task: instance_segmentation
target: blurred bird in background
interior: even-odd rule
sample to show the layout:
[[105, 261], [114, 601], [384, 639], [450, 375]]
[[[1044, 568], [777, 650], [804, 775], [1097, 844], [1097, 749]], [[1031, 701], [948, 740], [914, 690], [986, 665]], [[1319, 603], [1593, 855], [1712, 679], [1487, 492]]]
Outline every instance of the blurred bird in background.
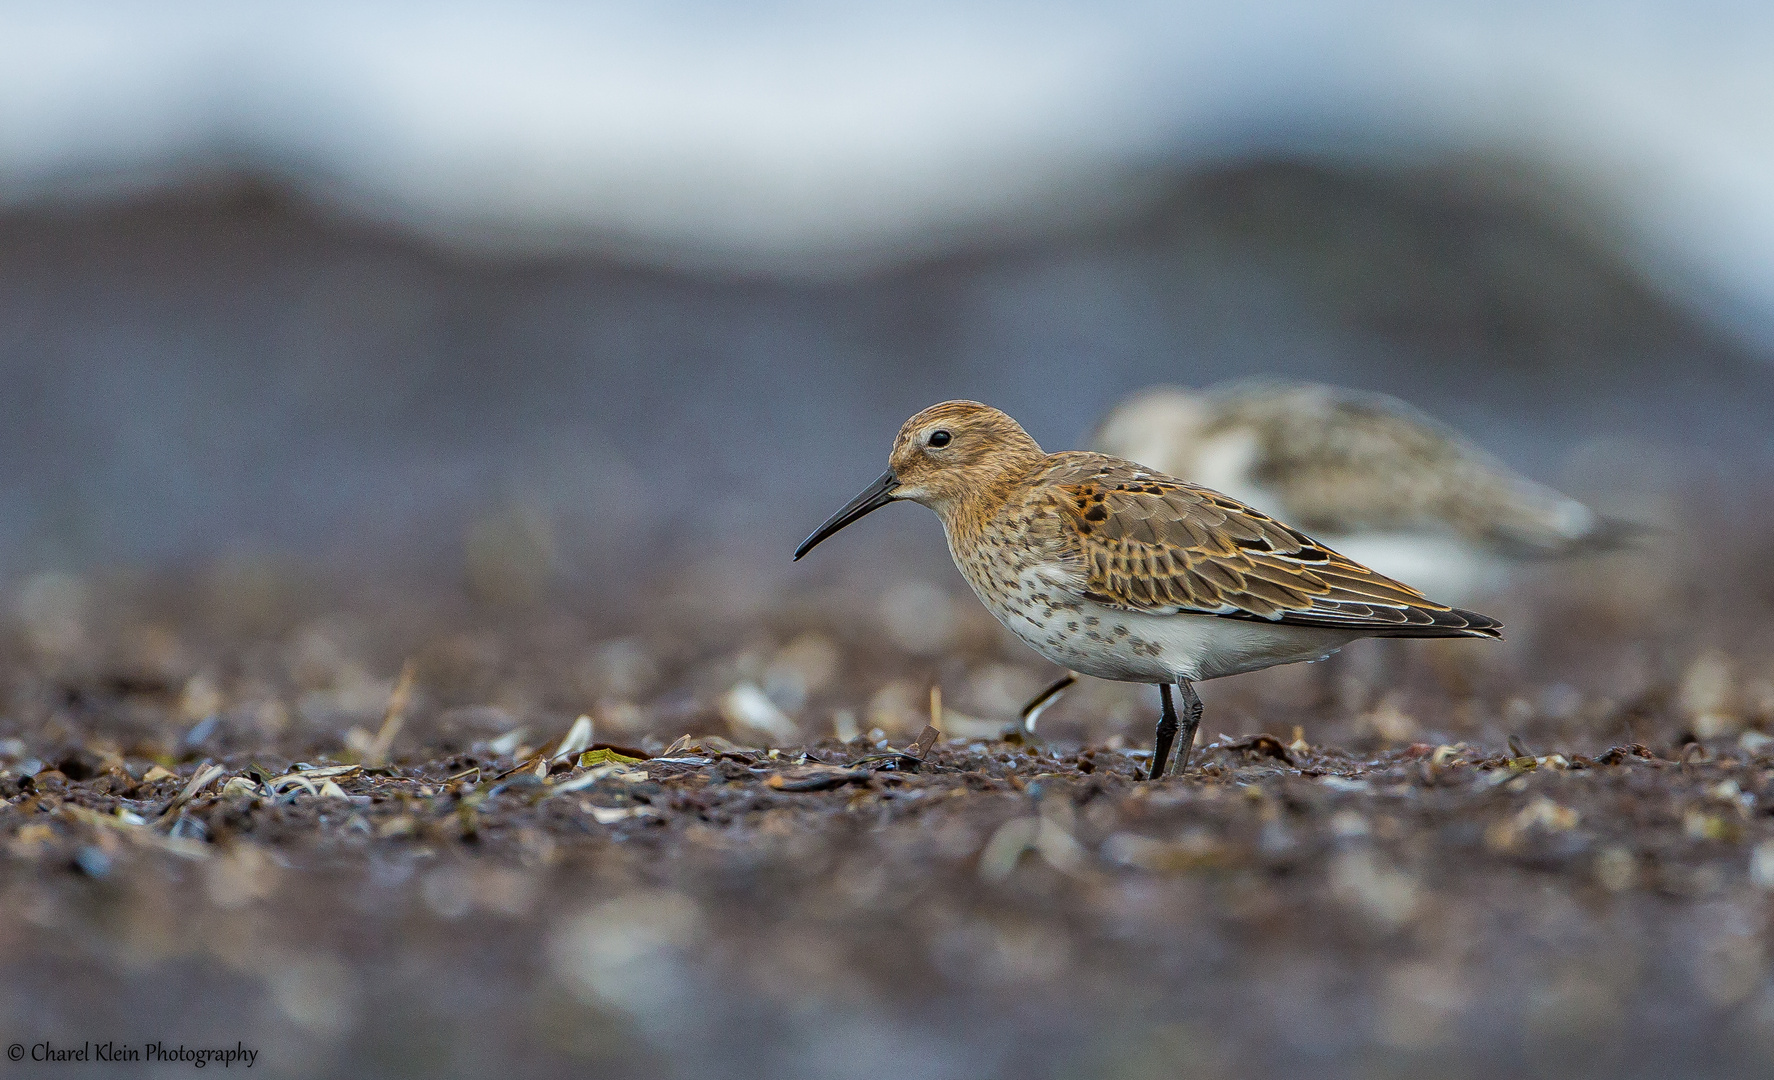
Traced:
[[1102, 420], [1091, 440], [1094, 449], [1222, 491], [1301, 529], [1341, 553], [1449, 603], [1460, 604], [1504, 587], [1512, 569], [1530, 561], [1613, 551], [1642, 531], [1638, 526], [1598, 514], [1581, 502], [1516, 473], [1451, 429], [1394, 397], [1319, 384], [1265, 380], [1239, 380], [1198, 392], [1171, 387], [1148, 388], [1122, 401]]

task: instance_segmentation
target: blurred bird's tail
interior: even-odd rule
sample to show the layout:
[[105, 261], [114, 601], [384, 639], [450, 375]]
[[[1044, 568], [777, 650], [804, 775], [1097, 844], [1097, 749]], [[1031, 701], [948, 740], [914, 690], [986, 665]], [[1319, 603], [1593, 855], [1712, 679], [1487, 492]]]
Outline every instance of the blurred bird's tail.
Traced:
[[1584, 552], [1603, 553], [1641, 548], [1661, 534], [1662, 530], [1650, 525], [1619, 518], [1599, 516], [1596, 527], [1583, 537], [1573, 550]]

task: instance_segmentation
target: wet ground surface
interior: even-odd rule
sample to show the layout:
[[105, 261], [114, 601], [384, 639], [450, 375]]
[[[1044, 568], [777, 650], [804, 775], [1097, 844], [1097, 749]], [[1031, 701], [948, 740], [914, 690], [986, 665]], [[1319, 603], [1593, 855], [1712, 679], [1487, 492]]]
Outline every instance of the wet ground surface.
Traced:
[[[936, 566], [770, 593], [711, 592], [711, 573], [688, 573], [639, 591], [646, 603], [559, 597], [512, 606], [451, 585], [364, 582], [251, 563], [168, 576], [38, 575], [14, 590], [5, 634], [0, 829], [0, 1034], [24, 1047], [149, 1043], [255, 1048], [255, 1070], [277, 1075], [1097, 1077], [1767, 1075], [1774, 1067], [1774, 738], [1774, 595], [1769, 532], [1739, 530], [1707, 566], [1676, 571], [1646, 552], [1534, 577], [1486, 607], [1511, 625], [1508, 642], [1374, 643], [1330, 662], [1209, 684], [1201, 744], [1184, 777], [1141, 783], [1155, 702], [1149, 690], [1087, 683], [1043, 717], [1040, 742], [999, 738], [1019, 701], [1054, 675], [997, 630]], [[115, 1075], [120, 1065], [22, 1063], [10, 1073]], [[918, 755], [918, 736], [933, 719], [943, 735]]]

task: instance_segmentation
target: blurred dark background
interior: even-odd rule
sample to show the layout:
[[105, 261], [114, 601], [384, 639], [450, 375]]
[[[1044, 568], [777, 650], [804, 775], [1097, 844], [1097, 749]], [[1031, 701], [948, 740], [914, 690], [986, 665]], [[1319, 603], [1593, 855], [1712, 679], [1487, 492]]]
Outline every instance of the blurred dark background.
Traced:
[[[1395, 392], [1454, 424], [1519, 468], [1630, 516], [1657, 512], [1647, 495], [1696, 478], [1758, 491], [1771, 459], [1767, 426], [1774, 376], [1767, 351], [1669, 300], [1633, 265], [1593, 243], [1550, 206], [1454, 166], [1401, 171], [1267, 159], [1174, 173], [1162, 194], [1120, 218], [821, 282], [653, 266], [605, 255], [472, 255], [325, 210], [260, 176], [232, 176], [95, 206], [36, 206], [0, 215], [0, 360], [5, 374], [0, 549], [13, 572], [271, 551], [334, 559], [448, 562], [480, 519], [526, 514], [566, 576], [620, 580], [619, 560], [714, 556], [776, 566], [810, 525], [878, 469], [900, 420], [937, 399], [972, 396], [1005, 407], [1051, 448], [1078, 446], [1094, 419], [1122, 395], [1158, 381], [1200, 385], [1253, 372], [1304, 377]], [[858, 532], [919, 529], [883, 518]]]
[[[404, 8], [237, 14], [177, 4], [160, 19], [102, 7], [11, 17], [12, 117], [0, 147], [0, 370], [8, 387], [0, 420], [0, 566], [13, 573], [263, 553], [446, 568], [478, 529], [528, 536], [556, 578], [612, 586], [635, 560], [689, 557], [771, 568], [825, 510], [876, 471], [897, 423], [931, 401], [968, 395], [1006, 408], [1051, 448], [1073, 446], [1118, 396], [1156, 381], [1199, 385], [1252, 373], [1299, 376], [1395, 392], [1461, 428], [1514, 465], [1629, 517], [1665, 514], [1657, 494], [1701, 482], [1760, 498], [1770, 461], [1774, 280], [1752, 253], [1767, 207], [1745, 166], [1774, 152], [1752, 98], [1720, 103], [1720, 80], [1747, 91], [1768, 76], [1742, 52], [1743, 24], [1687, 26], [1678, 45], [1658, 43], [1679, 16], [1652, 5], [1599, 37], [1565, 15], [1273, 20], [1057, 10], [1025, 25], [992, 8], [808, 18], [689, 5], [667, 14], [456, 8], [413, 23]], [[870, 537], [935, 529], [871, 521], [849, 543], [860, 559]], [[1618, 89], [1636, 78], [1661, 112]]]

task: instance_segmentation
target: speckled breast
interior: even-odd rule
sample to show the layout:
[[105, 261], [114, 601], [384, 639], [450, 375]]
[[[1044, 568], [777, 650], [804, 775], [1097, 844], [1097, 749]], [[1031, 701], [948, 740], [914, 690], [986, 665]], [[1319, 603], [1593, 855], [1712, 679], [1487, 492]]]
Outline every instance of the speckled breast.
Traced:
[[1137, 624], [1150, 621], [1150, 617], [1117, 611], [1083, 599], [1051, 582], [1039, 572], [1042, 564], [1022, 545], [979, 543], [962, 552], [951, 541], [951, 550], [957, 565], [979, 599], [999, 621], [1049, 661], [1079, 673], [1116, 681], [1163, 682], [1186, 676], [1161, 643], [1144, 633]]
[[963, 548], [950, 541], [956, 563], [977, 595], [998, 620], [1048, 660], [1078, 673], [1108, 680], [1152, 683], [1212, 679], [1282, 664], [1320, 659], [1362, 634], [1358, 631], [1287, 626], [1261, 621], [1221, 618], [1206, 614], [1141, 612], [1106, 606], [1084, 599], [1055, 580], [1056, 563], [1042, 559], [1038, 548], [1028, 545], [984, 542]]

